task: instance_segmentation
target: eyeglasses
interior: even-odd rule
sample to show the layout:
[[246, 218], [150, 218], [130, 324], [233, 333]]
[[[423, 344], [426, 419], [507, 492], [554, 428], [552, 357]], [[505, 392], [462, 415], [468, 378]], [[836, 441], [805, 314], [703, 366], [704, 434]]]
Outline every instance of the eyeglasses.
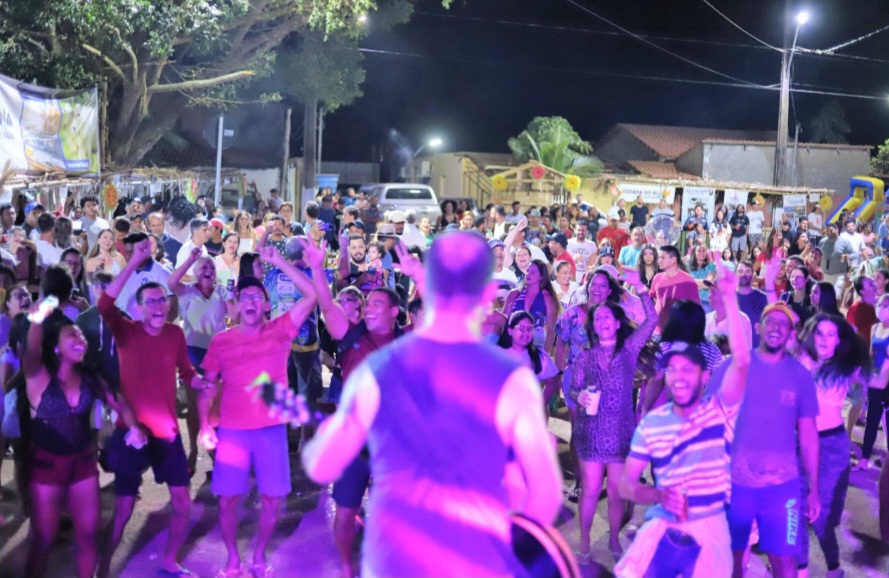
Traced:
[[162, 298], [151, 299], [147, 299], [143, 301], [143, 305], [149, 307], [153, 307], [159, 305], [165, 305], [168, 301], [168, 297], [160, 297]]
[[256, 303], [257, 302], [262, 302], [264, 299], [264, 295], [260, 293], [249, 293], [247, 294], [243, 294], [239, 295], [239, 300], [243, 302], [247, 302], [248, 301]]
[[513, 328], [523, 333], [530, 333], [534, 330], [533, 326], [522, 325], [518, 325]]

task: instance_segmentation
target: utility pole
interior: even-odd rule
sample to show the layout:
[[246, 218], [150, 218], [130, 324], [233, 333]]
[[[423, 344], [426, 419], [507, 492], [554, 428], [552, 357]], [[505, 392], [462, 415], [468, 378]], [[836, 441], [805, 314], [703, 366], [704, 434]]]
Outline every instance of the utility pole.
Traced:
[[294, 199], [289, 195], [288, 176], [288, 168], [290, 152], [291, 121], [292, 115], [292, 108], [288, 107], [286, 110], [284, 130], [283, 149], [283, 156], [279, 186], [280, 193], [283, 198], [293, 203]]
[[792, 0], [785, 0], [784, 27], [783, 47], [780, 86], [779, 112], [776, 145], [774, 180], [774, 185], [783, 186], [786, 182], [786, 159], [788, 140], [789, 106], [790, 70], [792, 55], [791, 41], [793, 37], [793, 32], [791, 24], [793, 18], [792, 9]]

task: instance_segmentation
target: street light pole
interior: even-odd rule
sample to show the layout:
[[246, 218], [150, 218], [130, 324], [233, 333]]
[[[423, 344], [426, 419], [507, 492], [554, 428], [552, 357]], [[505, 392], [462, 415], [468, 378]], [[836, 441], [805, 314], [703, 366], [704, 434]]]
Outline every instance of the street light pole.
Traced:
[[416, 164], [414, 159], [427, 147], [435, 149], [441, 146], [443, 141], [439, 138], [433, 138], [416, 149], [412, 156], [411, 161], [411, 182], [416, 182]]
[[785, 9], [785, 30], [780, 85], [780, 92], [778, 126], [776, 145], [774, 180], [774, 185], [781, 186], [786, 185], [788, 134], [791, 67], [800, 28], [808, 19], [808, 12], [800, 12], [796, 17], [796, 26], [791, 39], [792, 0], [786, 0]]

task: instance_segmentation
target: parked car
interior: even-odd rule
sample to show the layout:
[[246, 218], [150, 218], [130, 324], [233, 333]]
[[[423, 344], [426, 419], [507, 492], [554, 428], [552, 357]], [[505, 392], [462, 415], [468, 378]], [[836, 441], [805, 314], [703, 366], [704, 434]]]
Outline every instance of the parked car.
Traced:
[[384, 183], [376, 185], [373, 189], [365, 193], [369, 196], [378, 196], [378, 206], [385, 212], [396, 210], [406, 212], [410, 210], [415, 212], [418, 220], [424, 217], [428, 218], [434, 223], [441, 214], [438, 198], [432, 188], [424, 184], [396, 183]]

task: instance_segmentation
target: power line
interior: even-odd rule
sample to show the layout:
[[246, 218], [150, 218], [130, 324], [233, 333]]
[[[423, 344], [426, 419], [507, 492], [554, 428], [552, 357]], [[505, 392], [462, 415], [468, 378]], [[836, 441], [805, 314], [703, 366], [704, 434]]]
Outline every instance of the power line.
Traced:
[[[828, 54], [832, 55], [836, 51], [842, 49], [871, 37], [889, 29], [889, 24], [876, 30], [858, 37], [832, 47], [825, 49], [810, 49], [810, 51], [815, 54]], [[839, 57], [844, 55], [835, 55]]]
[[[632, 36], [619, 31], [599, 30], [587, 28], [530, 22], [516, 21], [493, 18], [487, 18], [453, 14], [418, 11], [413, 11], [414, 15], [496, 24], [534, 29], [549, 30], [616, 37], [623, 37]], [[762, 50], [767, 49], [761, 46], [750, 44], [677, 37], [640, 34], [636, 36], [651, 40], [732, 48], [740, 48]]]
[[567, 2], [611, 26], [623, 32], [632, 36], [641, 42], [698, 68], [735, 82], [747, 85], [760, 87], [760, 85], [723, 73], [670, 51], [615, 23], [573, 0], [564, 0]]
[[715, 7], [712, 3], [707, 0], [701, 0], [705, 4], [730, 24], [746, 35], [769, 49], [783, 53], [784, 50], [768, 43], [754, 35], [735, 22], [725, 14]]
[[[773, 49], [771, 45], [766, 46], [735, 42], [726, 42], [666, 36], [635, 34], [627, 34], [620, 31], [598, 30], [587, 28], [564, 26], [534, 22], [515, 21], [493, 18], [488, 18], [420, 11], [413, 11], [414, 15], [497, 24], [543, 30], [549, 30], [615, 37], [639, 37], [650, 40], [727, 48], [752, 49], [763, 51]], [[822, 49], [806, 48], [798, 45], [795, 50], [799, 57], [843, 59], [882, 65], [889, 64], [889, 60], [857, 55], [841, 54], [829, 51], [838, 48]], [[882, 31], [881, 29], [865, 36], [870, 36]], [[844, 43], [843, 47], [849, 44]]]
[[[690, 79], [683, 78], [584, 70], [573, 69], [516, 63], [508, 63], [447, 56], [423, 54], [379, 49], [359, 48], [361, 53], [467, 63], [495, 67], [508, 67], [586, 75], [593, 76], [685, 84], [778, 91], [778, 85], [759, 85], [743, 82], [732, 82]], [[887, 100], [884, 96], [845, 92], [828, 87], [801, 88], [807, 85], [800, 84], [800, 88], [791, 88], [791, 92], [810, 94], [853, 98], [867, 100]]]

